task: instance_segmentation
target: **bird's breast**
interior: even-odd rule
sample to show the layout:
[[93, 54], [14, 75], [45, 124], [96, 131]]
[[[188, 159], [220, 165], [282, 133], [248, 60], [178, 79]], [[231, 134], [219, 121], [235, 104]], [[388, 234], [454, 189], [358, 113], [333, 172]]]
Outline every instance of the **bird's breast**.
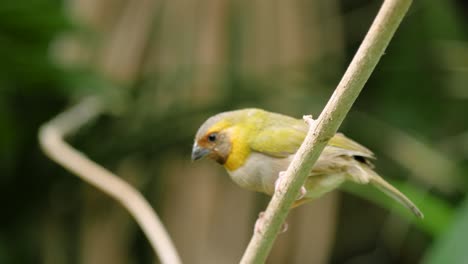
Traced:
[[278, 178], [279, 172], [286, 170], [292, 158], [292, 156], [285, 158], [276, 158], [256, 152], [252, 152], [246, 159], [243, 165], [234, 170], [228, 170], [228, 172], [233, 181], [243, 188], [254, 191], [261, 192], [272, 195], [274, 191], [274, 185], [277, 178]]

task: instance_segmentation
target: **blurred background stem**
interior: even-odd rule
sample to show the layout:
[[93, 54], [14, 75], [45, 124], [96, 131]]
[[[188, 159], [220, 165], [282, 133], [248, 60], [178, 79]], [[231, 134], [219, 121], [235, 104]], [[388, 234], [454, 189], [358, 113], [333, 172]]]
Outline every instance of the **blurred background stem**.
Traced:
[[[39, 149], [37, 134], [40, 125], [87, 96], [97, 96], [104, 107], [101, 115], [66, 140], [142, 192], [161, 217], [183, 259], [192, 263], [236, 263], [249, 240], [257, 213], [266, 207], [268, 197], [245, 191], [233, 184], [222, 169], [210, 163], [191, 164], [189, 155], [195, 131], [207, 117], [222, 111], [245, 107], [257, 107], [298, 117], [304, 113], [319, 114], [362, 40], [381, 2], [369, 0], [288, 1], [172, 0], [112, 0], [20, 0], [1, 2], [0, 7], [0, 188], [0, 196], [4, 206], [0, 224], [0, 263], [154, 263], [154, 253], [144, 234], [125, 210], [102, 192], [85, 184], [48, 159]], [[376, 170], [398, 186], [421, 206], [427, 216], [423, 222], [412, 222], [380, 193], [368, 193], [353, 185], [292, 211], [288, 219], [290, 230], [278, 238], [266, 263], [416, 263], [438, 258], [439, 263], [463, 262], [464, 249], [448, 256], [453, 243], [463, 245], [465, 201], [467, 191], [468, 151], [467, 89], [468, 49], [467, 40], [468, 4], [461, 0], [428, 0], [415, 2], [340, 130], [376, 153]]]
[[133, 217], [142, 229], [162, 263], [176, 264], [181, 262], [176, 250], [167, 232], [155, 212], [140, 192], [115, 175], [98, 164], [94, 162], [65, 142], [64, 138], [69, 135], [76, 132], [83, 126], [94, 119], [101, 114], [102, 110], [101, 102], [96, 98], [92, 97], [83, 99], [80, 103], [41, 126], [39, 133], [39, 141], [43, 150], [50, 158], [81, 178], [113, 198], [124, 206]]

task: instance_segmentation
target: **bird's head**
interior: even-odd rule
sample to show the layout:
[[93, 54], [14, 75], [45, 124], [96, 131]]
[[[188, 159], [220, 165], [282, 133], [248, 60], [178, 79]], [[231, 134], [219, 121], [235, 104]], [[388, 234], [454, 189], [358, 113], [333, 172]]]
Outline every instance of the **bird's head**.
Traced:
[[220, 164], [225, 165], [227, 169], [234, 169], [243, 164], [249, 152], [248, 141], [251, 126], [251, 116], [261, 110], [253, 109], [244, 109], [235, 111], [221, 113], [211, 117], [203, 123], [196, 134], [192, 151], [192, 160], [198, 160], [207, 157], [214, 160]]
[[195, 137], [195, 141], [193, 147], [191, 156], [193, 161], [201, 159], [205, 157], [211, 158], [221, 164], [225, 163], [231, 151], [232, 145], [229, 133], [230, 129], [233, 125], [232, 123], [221, 115], [215, 115], [207, 120], [199, 129]]

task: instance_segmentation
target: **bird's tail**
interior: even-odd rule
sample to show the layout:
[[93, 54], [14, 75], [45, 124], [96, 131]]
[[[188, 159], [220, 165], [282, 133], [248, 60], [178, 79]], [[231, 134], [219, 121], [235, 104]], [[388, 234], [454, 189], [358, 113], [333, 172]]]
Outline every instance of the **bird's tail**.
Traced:
[[353, 162], [353, 165], [348, 167], [348, 173], [353, 181], [357, 183], [364, 184], [370, 183], [371, 184], [379, 189], [390, 197], [397, 201], [409, 209], [413, 214], [419, 218], [424, 218], [423, 214], [415, 204], [407, 197], [397, 189], [390, 184], [381, 177], [367, 164], [359, 162]]
[[406, 196], [401, 192], [386, 181], [370, 168], [365, 168], [371, 176], [370, 179], [370, 183], [392, 198], [400, 203], [409, 209], [413, 214], [419, 218], [424, 218], [423, 214], [415, 204]]

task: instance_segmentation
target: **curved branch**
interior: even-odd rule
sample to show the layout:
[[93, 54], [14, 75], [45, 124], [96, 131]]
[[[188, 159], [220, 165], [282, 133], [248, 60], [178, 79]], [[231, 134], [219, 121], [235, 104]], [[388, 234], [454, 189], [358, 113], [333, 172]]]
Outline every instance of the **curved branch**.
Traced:
[[116, 200], [124, 206], [135, 219], [140, 226], [150, 242], [155, 252], [159, 257], [162, 263], [176, 264], [181, 262], [176, 250], [170, 238], [156, 214], [150, 205], [141, 194], [133, 187], [117, 176], [91, 160], [68, 144], [64, 141], [64, 137], [74, 132], [87, 123], [98, 116], [102, 112], [102, 107], [99, 101], [95, 98], [87, 98], [72, 108], [60, 114], [56, 117], [42, 126], [39, 131], [39, 141], [43, 150], [50, 158], [81, 178], [83, 180], [98, 188]]
[[329, 140], [336, 132], [380, 59], [409, 7], [412, 0], [386, 0], [383, 4], [361, 45], [339, 84], [318, 119], [314, 122], [310, 116], [304, 116], [305, 121], [310, 125], [309, 132], [286, 172], [284, 178], [282, 192], [276, 192], [272, 198], [263, 216], [264, 227], [261, 232], [255, 232], [242, 258], [240, 263], [264, 263], [278, 232], [299, 192], [300, 187], [305, 183], [307, 176]]

